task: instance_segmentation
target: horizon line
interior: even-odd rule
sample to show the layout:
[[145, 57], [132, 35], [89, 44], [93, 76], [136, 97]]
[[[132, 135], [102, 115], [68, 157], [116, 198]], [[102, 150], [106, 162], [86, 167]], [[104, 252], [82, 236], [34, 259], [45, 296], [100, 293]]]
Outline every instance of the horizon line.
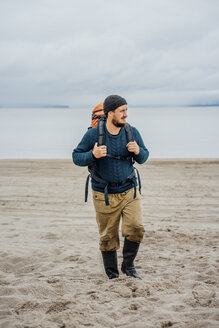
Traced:
[[[69, 105], [41, 104], [25, 104], [21, 105], [19, 104], [16, 104], [12, 105], [0, 105], [0, 108], [62, 108], [66, 109], [75, 108], [79, 108], [77, 107], [83, 108], [87, 107], [89, 108], [93, 106], [89, 105]], [[157, 104], [153, 105], [137, 105], [131, 104], [128, 106], [141, 108], [148, 107], [146, 108], [151, 107], [219, 107], [219, 103], [213, 104], [177, 104], [161, 105]]]

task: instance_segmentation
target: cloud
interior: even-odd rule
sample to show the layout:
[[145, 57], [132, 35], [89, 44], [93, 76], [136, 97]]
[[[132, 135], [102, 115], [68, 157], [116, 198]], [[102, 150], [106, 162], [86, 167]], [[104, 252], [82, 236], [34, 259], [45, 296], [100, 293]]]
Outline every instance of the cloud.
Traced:
[[3, 32], [0, 37], [1, 52], [0, 57], [0, 95], [2, 104], [55, 103], [86, 106], [91, 103], [95, 103], [112, 93], [122, 94], [133, 104], [139, 105], [186, 104], [219, 102], [219, 44], [219, 25], [218, 21], [219, 7], [217, 1], [191, 0], [179, 1], [167, 0], [139, 1], [123, 0], [112, 1], [88, 0], [77, 1], [64, 0], [18, 1], [0, 2], [0, 27]]

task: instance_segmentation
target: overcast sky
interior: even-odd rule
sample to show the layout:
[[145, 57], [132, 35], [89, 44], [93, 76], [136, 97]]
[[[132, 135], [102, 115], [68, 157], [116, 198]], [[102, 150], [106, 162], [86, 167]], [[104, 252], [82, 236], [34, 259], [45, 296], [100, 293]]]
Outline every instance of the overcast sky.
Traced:
[[119, 94], [126, 98], [130, 105], [174, 105], [219, 103], [219, 0], [75, 0], [0, 0], [0, 105], [29, 104], [64, 104], [72, 106], [92, 106], [103, 100], [108, 94]]

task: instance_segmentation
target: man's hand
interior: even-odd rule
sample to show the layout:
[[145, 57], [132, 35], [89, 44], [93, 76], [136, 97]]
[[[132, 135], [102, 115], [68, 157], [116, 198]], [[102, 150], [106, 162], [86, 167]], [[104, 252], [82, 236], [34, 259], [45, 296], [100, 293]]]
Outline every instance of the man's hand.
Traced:
[[105, 145], [101, 146], [97, 146], [97, 142], [96, 142], [92, 152], [94, 157], [97, 159], [102, 157], [106, 157], [107, 153], [107, 147]]
[[129, 152], [132, 152], [136, 155], [138, 155], [140, 151], [140, 149], [137, 143], [135, 141], [133, 142], [129, 142], [126, 146]]

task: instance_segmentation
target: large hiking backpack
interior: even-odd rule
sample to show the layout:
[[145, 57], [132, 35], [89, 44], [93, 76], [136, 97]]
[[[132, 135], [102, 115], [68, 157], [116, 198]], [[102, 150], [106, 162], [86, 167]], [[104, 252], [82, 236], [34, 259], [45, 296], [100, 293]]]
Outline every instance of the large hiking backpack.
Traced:
[[97, 126], [98, 122], [100, 118], [104, 118], [105, 117], [103, 109], [103, 102], [100, 103], [96, 106], [95, 107], [92, 111], [91, 122], [91, 127], [88, 128], [92, 128], [96, 126]]
[[[104, 192], [105, 196], [105, 204], [109, 206], [108, 191], [108, 186], [121, 186], [128, 182], [132, 182], [134, 189], [134, 198], [136, 198], [136, 186], [134, 182], [133, 183], [133, 178], [136, 177], [135, 172], [136, 170], [138, 179], [139, 189], [140, 194], [141, 192], [141, 185], [140, 176], [138, 171], [134, 166], [132, 173], [124, 180], [118, 183], [111, 183], [102, 179], [99, 174], [95, 173], [95, 161], [93, 161], [88, 167], [89, 174], [88, 174], [85, 187], [85, 201], [86, 203], [88, 198], [88, 194], [89, 178], [93, 179], [97, 183], [105, 184]], [[103, 103], [100, 103], [93, 109], [91, 119], [91, 125], [88, 129], [92, 128], [97, 126], [98, 132], [98, 138], [97, 145], [100, 146], [105, 145], [105, 124], [106, 118], [104, 114], [103, 107]], [[132, 127], [127, 122], [124, 128], [126, 135], [127, 143], [134, 141], [134, 137]], [[135, 162], [132, 156], [114, 156], [107, 153], [107, 157], [118, 160], [132, 160], [132, 164], [136, 163]]]

